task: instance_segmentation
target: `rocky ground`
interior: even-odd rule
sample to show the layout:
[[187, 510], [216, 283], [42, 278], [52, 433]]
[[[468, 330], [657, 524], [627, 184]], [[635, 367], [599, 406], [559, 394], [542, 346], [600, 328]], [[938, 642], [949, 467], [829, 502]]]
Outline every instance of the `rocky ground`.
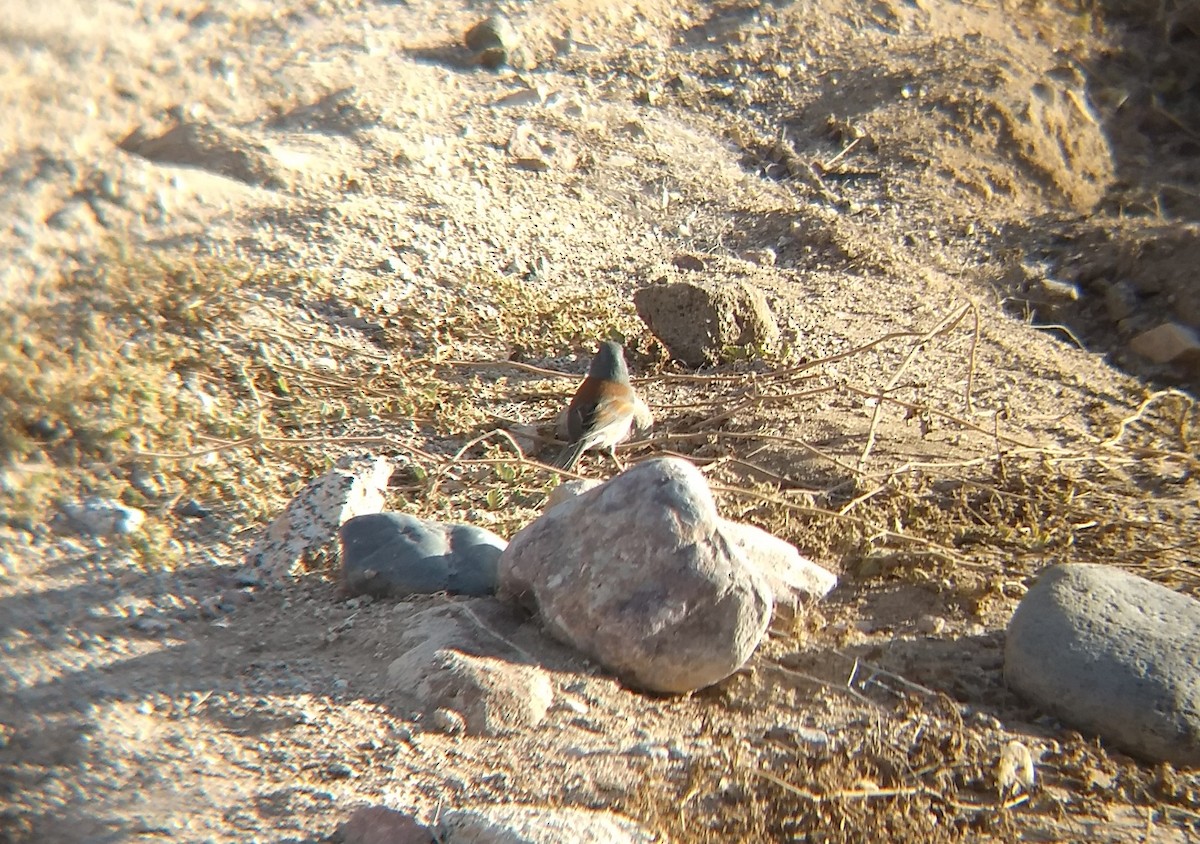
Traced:
[[[494, 10], [466, 1], [59, 2], [55, 14], [17, 0], [0, 1], [0, 303], [0, 625], [4, 654], [0, 725], [0, 839], [16, 841], [324, 841], [362, 804], [385, 804], [429, 823], [446, 812], [499, 803], [612, 810], [670, 841], [1197, 840], [1198, 774], [1133, 759], [1042, 714], [1006, 688], [1001, 673], [1006, 622], [1035, 575], [1051, 562], [1111, 563], [1196, 597], [1196, 457], [1200, 228], [1200, 8], [1184, 0], [1152, 6], [978, 2], [514, 2], [500, 4], [523, 41], [495, 71], [462, 46], [463, 33]], [[748, 667], [718, 686], [680, 698], [637, 694], [545, 635], [535, 621], [495, 599], [437, 597], [397, 602], [347, 598], [321, 557], [284, 588], [246, 586], [234, 574], [250, 544], [299, 489], [348, 451], [376, 451], [394, 461], [388, 508], [513, 533], [536, 516], [559, 477], [520, 456], [498, 430], [551, 419], [567, 401], [598, 337], [621, 336], [657, 427], [622, 456], [684, 455], [703, 468], [725, 516], [762, 525], [842, 577], [832, 596], [793, 619], [780, 618]], [[488, 738], [431, 722], [387, 671], [396, 658], [430, 639], [547, 672], [555, 700], [541, 725]], [[782, 329], [777, 344], [723, 349], [721, 364], [696, 370], [672, 362], [634, 312], [633, 293], [653, 282], [690, 278], [762, 289]], [[134, 533], [81, 535], [60, 516], [62, 506], [99, 494], [149, 514]], [[998, 770], [1014, 740], [1036, 759], [1037, 787], [1005, 795]], [[612, 467], [588, 457], [582, 471], [603, 477]]]

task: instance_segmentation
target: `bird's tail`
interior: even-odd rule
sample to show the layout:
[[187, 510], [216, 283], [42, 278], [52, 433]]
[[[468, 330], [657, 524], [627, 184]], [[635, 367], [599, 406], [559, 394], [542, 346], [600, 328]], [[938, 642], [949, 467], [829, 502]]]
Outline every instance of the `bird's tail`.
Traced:
[[588, 443], [586, 438], [582, 438], [577, 441], [565, 447], [555, 460], [554, 465], [567, 471], [573, 470], [587, 447]]

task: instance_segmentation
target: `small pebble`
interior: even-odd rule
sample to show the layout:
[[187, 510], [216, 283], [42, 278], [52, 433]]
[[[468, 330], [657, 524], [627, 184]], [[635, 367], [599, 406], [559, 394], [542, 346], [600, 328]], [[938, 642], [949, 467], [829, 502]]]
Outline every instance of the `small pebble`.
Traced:
[[474, 62], [491, 69], [496, 69], [508, 63], [511, 55], [520, 42], [520, 36], [509, 20], [502, 15], [496, 14], [472, 26], [464, 35], [464, 44], [472, 51]]
[[801, 726], [779, 725], [769, 729], [765, 734], [766, 739], [787, 745], [791, 745], [811, 753], [823, 752], [829, 749], [831, 742], [829, 734], [819, 729]]
[[175, 509], [175, 513], [179, 516], [187, 518], [197, 518], [202, 519], [211, 516], [211, 511], [194, 499], [188, 499], [179, 504]]
[[93, 497], [79, 503], [66, 503], [61, 506], [62, 511], [76, 528], [85, 533], [95, 536], [118, 535], [131, 534], [139, 530], [146, 518], [145, 512], [136, 508], [126, 506], [112, 499]]
[[566, 695], [560, 695], [557, 702], [559, 707], [572, 713], [578, 715], [584, 715], [588, 713], [589, 709], [587, 703], [575, 697]]
[[646, 742], [635, 745], [627, 751], [629, 755], [637, 757], [646, 757], [657, 760], [664, 761], [668, 759], [670, 754], [668, 748], [664, 745]]
[[920, 633], [927, 635], [936, 635], [941, 633], [945, 630], [947, 622], [945, 618], [940, 616], [927, 614], [920, 617], [917, 623], [917, 628]]
[[170, 627], [170, 623], [163, 619], [150, 616], [140, 616], [130, 624], [135, 629], [141, 632], [153, 635], [158, 635], [166, 632]]
[[350, 766], [341, 762], [332, 762], [326, 768], [326, 772], [328, 776], [337, 779], [348, 779], [355, 777], [355, 770]]
[[444, 734], [453, 736], [465, 734], [466, 729], [466, 722], [462, 715], [452, 710], [440, 707], [429, 716], [429, 723], [431, 728]]

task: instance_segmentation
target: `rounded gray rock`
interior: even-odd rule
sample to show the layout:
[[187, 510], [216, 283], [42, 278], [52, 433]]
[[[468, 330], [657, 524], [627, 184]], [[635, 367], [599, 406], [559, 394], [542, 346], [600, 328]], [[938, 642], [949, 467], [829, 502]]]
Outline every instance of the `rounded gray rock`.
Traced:
[[726, 536], [704, 476], [686, 460], [667, 458], [642, 462], [603, 485], [549, 509], [540, 518], [515, 535], [500, 560], [499, 591], [537, 609], [548, 629], [557, 637], [591, 657], [633, 687], [675, 694], [698, 689], [725, 679], [745, 663], [764, 635], [773, 607], [769, 584]]
[[[775, 612], [785, 609], [793, 618], [805, 603], [824, 598], [838, 584], [837, 576], [803, 556], [789, 543], [755, 526], [721, 519], [721, 527], [727, 538], [744, 555], [746, 562], [762, 574], [771, 590]], [[547, 509], [585, 493], [599, 486], [601, 482], [592, 478], [562, 482], [551, 493], [547, 502]]]
[[339, 526], [356, 516], [382, 511], [388, 482], [393, 470], [391, 462], [380, 456], [369, 454], [348, 454], [339, 459], [332, 469], [308, 483], [262, 533], [246, 556], [244, 577], [253, 577], [259, 582], [282, 582], [300, 568], [303, 561], [332, 544]]
[[1024, 597], [1009, 623], [1005, 655], [1005, 678], [1011, 688], [1078, 730], [1096, 734], [1134, 756], [1186, 766], [1200, 766], [1200, 602], [1167, 588], [1109, 566], [1076, 564], [1050, 567]]
[[434, 844], [433, 834], [408, 814], [393, 810], [383, 805], [364, 805], [355, 810], [351, 816], [338, 829], [339, 840], [345, 844]]
[[391, 597], [444, 592], [469, 595], [489, 595], [495, 592], [497, 564], [506, 541], [490, 531], [466, 524], [447, 524], [398, 513], [376, 513], [356, 517], [345, 522], [339, 530], [344, 585], [350, 593]]
[[449, 809], [442, 813], [440, 831], [445, 844], [561, 844], [568, 841], [574, 844], [652, 844], [659, 839], [634, 821], [611, 812], [563, 807], [537, 807], [521, 805], [487, 805], [461, 809]]

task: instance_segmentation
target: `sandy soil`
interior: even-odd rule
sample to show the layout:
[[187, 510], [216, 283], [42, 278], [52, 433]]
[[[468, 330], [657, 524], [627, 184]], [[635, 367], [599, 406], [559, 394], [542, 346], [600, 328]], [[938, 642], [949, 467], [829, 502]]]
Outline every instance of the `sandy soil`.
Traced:
[[[8, 841], [324, 841], [359, 803], [383, 802], [431, 821], [440, 807], [499, 801], [611, 808], [676, 841], [1200, 840], [1198, 775], [1137, 762], [1041, 716], [1002, 685], [1003, 626], [1031, 577], [1052, 561], [1110, 561], [1197, 595], [1194, 365], [1154, 365], [1129, 350], [1130, 338], [1166, 320], [1200, 325], [1195, 259], [1200, 242], [1200, 99], [1195, 62], [1171, 63], [1199, 38], [1186, 4], [1128, 21], [1124, 9], [993, 2], [697, 2], [577, 0], [502, 5], [525, 40], [520, 70], [474, 67], [459, 40], [489, 10], [472, 2], [303, 0], [56, 3], [54, 15], [20, 0], [0, 6], [0, 302], [93, 303], [85, 275], [120, 249], [250, 264], [257, 273], [224, 302], [236, 317], [202, 323], [179, 379], [200, 378], [218, 409], [208, 433], [232, 439], [294, 401], [317, 414], [279, 422], [278, 436], [326, 439], [291, 450], [280, 439], [205, 457], [223, 484], [190, 487], [177, 461], [112, 457], [72, 464], [123, 496], [134, 487], [176, 562], [158, 567], [113, 541], [68, 535], [11, 503], [0, 531], [3, 697], [0, 701], [0, 839]], [[749, 668], [717, 687], [680, 700], [637, 695], [544, 636], [534, 622], [492, 600], [351, 600], [318, 571], [283, 589], [241, 589], [231, 575], [249, 541], [321, 462], [369, 437], [404, 464], [391, 506], [512, 530], [536, 515], [548, 476], [500, 475], [483, 458], [430, 481], [426, 471], [502, 421], [552, 417], [574, 385], [504, 363], [579, 373], [597, 335], [622, 330], [659, 426], [630, 456], [682, 452], [706, 467], [727, 515], [764, 524], [845, 578], [833, 597], [794, 620], [780, 621]], [[561, 698], [542, 728], [498, 740], [432, 731], [386, 675], [406, 632], [454, 628], [469, 649], [545, 666]], [[676, 256], [698, 256], [708, 278], [748, 280], [765, 291], [785, 333], [783, 348], [697, 376], [669, 363], [632, 314], [632, 292], [650, 281], [686, 276]], [[5, 467], [0, 503], [51, 475], [66, 499], [94, 491], [48, 450]], [[996, 799], [999, 749], [1016, 738], [1039, 758], [1040, 789], [1014, 806]], [[199, 498], [214, 514], [200, 523], [175, 515], [180, 498]], [[801, 729], [825, 730], [831, 742], [814, 750]], [[847, 796], [874, 786], [898, 791], [875, 799]], [[37, 342], [71, 346], [48, 325]]]

